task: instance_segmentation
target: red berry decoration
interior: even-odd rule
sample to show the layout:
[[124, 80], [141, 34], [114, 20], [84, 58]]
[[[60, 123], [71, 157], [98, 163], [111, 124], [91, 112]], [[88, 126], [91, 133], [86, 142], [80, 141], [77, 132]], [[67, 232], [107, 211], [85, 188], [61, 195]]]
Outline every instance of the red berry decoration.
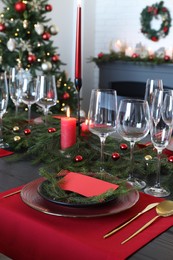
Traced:
[[77, 155], [74, 159], [75, 162], [80, 162], [84, 159], [83, 158], [81, 155]]
[[29, 63], [32, 63], [36, 61], [36, 56], [33, 54], [28, 55], [28, 59], [27, 57]]
[[165, 62], [166, 61], [170, 61], [170, 56], [166, 55], [164, 57]]
[[120, 158], [120, 154], [116, 152], [114, 153], [112, 153], [112, 159], [116, 161], [117, 160]]
[[52, 133], [56, 132], [56, 128], [49, 128], [48, 131], [48, 133]]
[[1, 32], [5, 31], [6, 27], [5, 24], [1, 23], [0, 24], [0, 30]]
[[48, 4], [46, 5], [45, 6], [45, 10], [49, 12], [52, 11], [52, 5]]
[[17, 13], [18, 11], [20, 13], [25, 11], [26, 9], [26, 4], [20, 1], [15, 3], [14, 7]]
[[24, 132], [25, 135], [29, 135], [31, 132], [31, 130], [29, 129], [25, 129]]
[[120, 149], [123, 150], [127, 150], [128, 147], [127, 144], [123, 144], [125, 143], [121, 144], [120, 145]]
[[169, 156], [168, 161], [169, 162], [173, 163], [173, 156]]
[[49, 32], [44, 32], [42, 35], [43, 40], [49, 40], [51, 36]]
[[54, 55], [53, 57], [52, 55], [52, 60], [53, 62], [57, 62], [59, 59], [59, 55]]

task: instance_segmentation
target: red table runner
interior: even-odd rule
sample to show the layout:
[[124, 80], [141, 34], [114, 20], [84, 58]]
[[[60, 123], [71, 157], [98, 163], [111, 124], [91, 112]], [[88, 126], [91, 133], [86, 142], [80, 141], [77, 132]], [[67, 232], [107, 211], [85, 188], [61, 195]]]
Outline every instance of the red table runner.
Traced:
[[31, 208], [22, 201], [20, 195], [16, 194], [7, 198], [3, 198], [4, 195], [15, 190], [15, 189], [0, 194], [0, 228], [1, 232], [0, 241], [0, 252], [14, 259], [21, 260], [36, 260], [59, 259], [64, 260], [68, 259], [83, 260], [94, 259], [105, 260], [120, 260], [126, 258], [160, 234], [173, 225], [173, 217], [160, 218], [140, 234], [122, 246], [121, 242], [148, 221], [156, 215], [155, 208], [144, 214], [125, 228], [107, 239], [103, 239], [103, 235], [126, 220], [133, 216], [144, 208], [149, 203], [161, 201], [161, 199], [157, 198], [141, 193], [139, 201], [130, 209], [118, 214], [110, 216], [93, 218], [70, 218], [51, 216], [37, 211]]

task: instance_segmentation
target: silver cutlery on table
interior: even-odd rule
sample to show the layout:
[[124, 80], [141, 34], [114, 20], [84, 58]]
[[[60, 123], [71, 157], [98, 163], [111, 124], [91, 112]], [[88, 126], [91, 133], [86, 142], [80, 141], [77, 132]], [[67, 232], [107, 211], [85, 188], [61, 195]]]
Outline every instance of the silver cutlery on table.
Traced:
[[143, 209], [143, 210], [129, 220], [118, 227], [112, 230], [103, 236], [103, 238], [107, 238], [115, 233], [121, 229], [126, 226], [141, 215], [155, 207], [160, 203], [153, 203], [148, 205]]
[[14, 195], [21, 192], [21, 189], [10, 193], [3, 196], [2, 198], [6, 198]]

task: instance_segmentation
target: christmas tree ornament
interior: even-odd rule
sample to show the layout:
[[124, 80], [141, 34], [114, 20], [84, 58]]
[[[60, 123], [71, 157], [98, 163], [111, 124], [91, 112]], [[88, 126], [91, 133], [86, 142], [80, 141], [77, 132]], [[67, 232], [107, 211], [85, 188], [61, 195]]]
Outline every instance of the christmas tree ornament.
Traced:
[[36, 57], [34, 54], [29, 54], [27, 59], [29, 63], [31, 63], [35, 62], [37, 58]]
[[151, 155], [147, 155], [144, 157], [146, 161], [148, 161], [152, 160], [152, 156]]
[[23, 23], [23, 27], [25, 30], [28, 26], [28, 20], [24, 20]]
[[26, 4], [20, 1], [19, 1], [15, 3], [14, 7], [16, 11], [17, 12], [21, 13], [25, 11], [26, 9]]
[[42, 35], [44, 32], [44, 25], [38, 22], [38, 23], [34, 25], [35, 30], [38, 35]]
[[74, 161], [77, 162], [81, 162], [83, 159], [84, 158], [80, 155], [76, 155], [78, 156], [75, 156]]
[[49, 40], [51, 35], [50, 34], [49, 32], [44, 32], [42, 35], [43, 40], [48, 41]]
[[19, 126], [14, 126], [13, 129], [14, 132], [18, 132], [19, 130]]
[[46, 5], [45, 6], [45, 10], [49, 12], [52, 11], [52, 5], [48, 4]]
[[55, 35], [59, 32], [59, 28], [55, 25], [51, 25], [49, 29], [49, 30], [51, 34], [51, 35]]
[[56, 55], [53, 55], [51, 59], [52, 59], [53, 62], [55, 62], [59, 61], [59, 55], [55, 54]]
[[31, 130], [29, 128], [24, 130], [24, 134], [27, 135], [31, 134]]
[[127, 144], [123, 143], [124, 144], [120, 144], [120, 149], [123, 150], [127, 150], [128, 148]]
[[52, 69], [52, 65], [51, 62], [47, 61], [43, 62], [45, 63], [42, 63], [41, 67], [43, 71], [50, 71]]
[[52, 127], [54, 128], [48, 128], [48, 133], [52, 133], [56, 132], [56, 128]]
[[173, 156], [169, 156], [168, 158], [168, 162], [169, 162], [173, 163]]
[[68, 92], [64, 92], [63, 97], [61, 97], [65, 100], [70, 98], [70, 96]]
[[4, 23], [0, 23], [0, 32], [4, 32], [6, 29], [6, 27]]
[[112, 153], [112, 159], [116, 161], [117, 160], [120, 158], [120, 154], [116, 152]]
[[16, 142], [21, 140], [21, 137], [19, 136], [15, 136], [14, 139], [15, 143]]
[[12, 38], [10, 38], [7, 43], [7, 47], [9, 49], [7, 50], [14, 51], [16, 47], [16, 43], [14, 39]]

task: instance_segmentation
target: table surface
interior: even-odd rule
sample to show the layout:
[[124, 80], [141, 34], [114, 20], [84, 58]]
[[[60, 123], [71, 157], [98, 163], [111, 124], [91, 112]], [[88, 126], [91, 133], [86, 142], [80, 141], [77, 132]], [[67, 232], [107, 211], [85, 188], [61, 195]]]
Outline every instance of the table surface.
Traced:
[[[0, 190], [1, 192], [7, 190], [11, 188], [16, 187], [31, 181], [38, 178], [39, 176], [38, 170], [39, 166], [33, 166], [30, 162], [24, 161], [14, 162], [8, 159], [11, 159], [9, 158], [0, 158], [1, 161], [0, 166]], [[136, 260], [146, 260], [151, 259], [155, 260], [157, 259], [161, 260], [163, 259], [172, 260], [173, 258], [173, 227], [172, 227], [139, 250], [134, 254], [130, 257], [127, 259]]]

